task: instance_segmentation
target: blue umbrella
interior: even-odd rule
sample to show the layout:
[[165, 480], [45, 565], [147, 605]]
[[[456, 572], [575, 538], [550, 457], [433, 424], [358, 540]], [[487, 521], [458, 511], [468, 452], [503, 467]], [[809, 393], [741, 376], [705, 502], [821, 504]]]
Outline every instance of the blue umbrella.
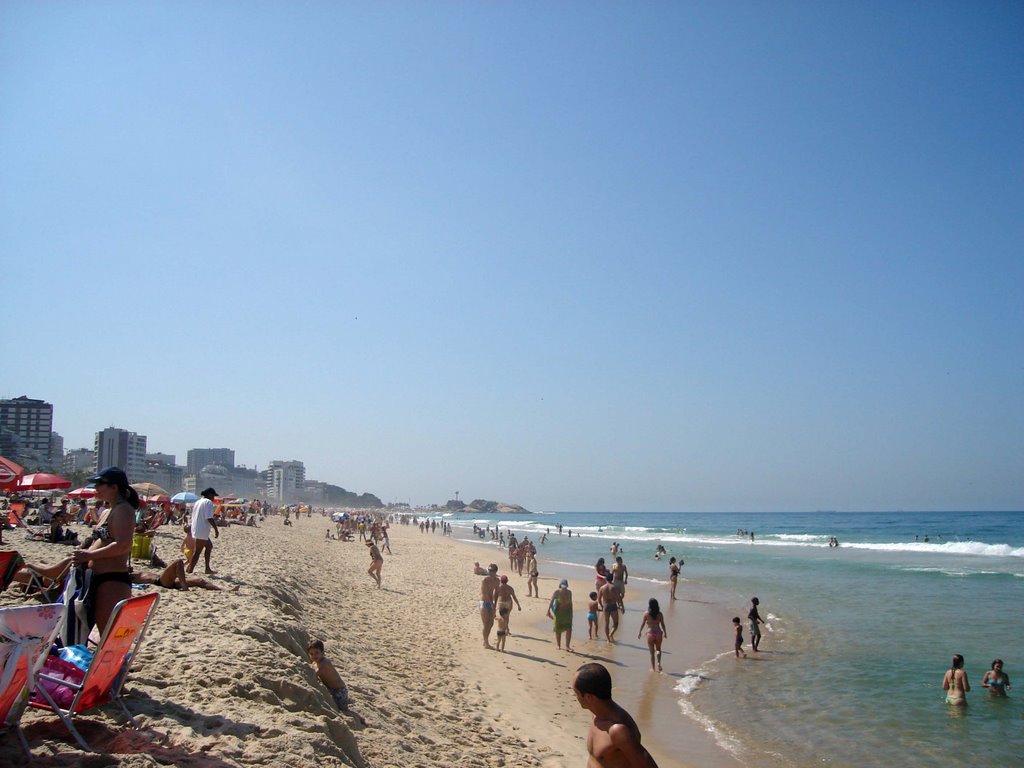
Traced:
[[193, 493], [189, 492], [181, 492], [171, 497], [170, 501], [173, 503], [193, 503], [199, 500], [200, 497]]

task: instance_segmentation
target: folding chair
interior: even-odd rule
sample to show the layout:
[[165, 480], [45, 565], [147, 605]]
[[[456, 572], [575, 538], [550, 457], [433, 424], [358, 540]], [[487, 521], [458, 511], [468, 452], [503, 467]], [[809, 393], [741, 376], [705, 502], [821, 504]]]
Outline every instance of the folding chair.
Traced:
[[13, 729], [17, 734], [27, 757], [31, 762], [31, 753], [19, 722], [34, 687], [50, 646], [55, 638], [63, 611], [62, 607], [47, 605], [33, 605], [0, 609], [0, 731]]
[[[47, 525], [40, 528], [33, 528], [26, 523], [23, 517], [24, 508], [23, 505], [12, 505], [8, 510], [8, 519], [11, 527], [25, 529], [32, 539], [45, 539], [49, 530]], [[20, 512], [16, 507], [21, 506]]]
[[4, 591], [9, 586], [18, 570], [24, 565], [24, 561], [17, 551], [11, 550], [0, 551], [0, 591]]
[[128, 718], [133, 728], [139, 727], [122, 700], [121, 696], [131, 659], [135, 658], [160, 597], [156, 591], [122, 600], [116, 605], [96, 651], [82, 681], [78, 684], [41, 673], [38, 678], [67, 686], [75, 691], [74, 699], [67, 708], [60, 707], [44, 687], [37, 684], [35, 689], [45, 701], [29, 700], [31, 706], [52, 711], [59, 717], [84, 750], [93, 751], [73, 725], [74, 718], [113, 701], [117, 703]]

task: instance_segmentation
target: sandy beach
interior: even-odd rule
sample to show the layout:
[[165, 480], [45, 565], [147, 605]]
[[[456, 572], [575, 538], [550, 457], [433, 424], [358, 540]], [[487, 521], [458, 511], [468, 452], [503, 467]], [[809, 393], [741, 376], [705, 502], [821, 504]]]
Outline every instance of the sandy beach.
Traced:
[[[616, 699], [634, 715], [644, 734], [644, 742], [661, 766], [694, 765], [728, 767], [737, 764], [714, 745], [713, 737], [679, 716], [673, 687], [687, 670], [716, 653], [702, 627], [722, 622], [722, 609], [700, 601], [687, 583], [680, 584], [680, 601], [668, 606], [667, 588], [631, 582], [617, 645], [586, 639], [586, 597], [594, 582], [545, 564], [541, 547], [541, 598], [526, 598], [526, 579], [509, 574], [524, 609], [513, 613], [505, 654], [483, 649], [478, 608], [479, 577], [473, 575], [472, 562], [497, 562], [503, 574], [508, 572], [505, 554], [496, 547], [463, 543], [409, 526], [391, 526], [392, 555], [385, 554], [382, 590], [365, 574], [369, 559], [365, 545], [324, 539], [328, 523], [317, 515], [288, 527], [273, 516], [256, 529], [229, 525], [214, 545], [215, 582], [239, 592], [161, 590], [161, 604], [127, 684], [128, 705], [141, 727], [137, 732], [125, 727], [114, 707], [85, 717], [79, 728], [101, 755], [82, 753], [56, 717], [30, 709], [22, 720], [37, 766], [344, 766], [569, 766], [586, 764], [585, 736], [590, 719], [569, 690], [575, 668], [592, 659], [612, 669]], [[575, 601], [574, 654], [556, 650], [546, 612], [547, 599], [563, 576], [570, 576]], [[665, 674], [650, 673], [646, 645], [635, 637], [648, 596], [661, 598], [670, 632], [665, 645]], [[311, 639], [321, 639], [352, 694], [351, 714], [341, 713], [316, 678], [304, 649]], [[70, 553], [65, 546], [27, 541], [23, 531], [8, 531], [4, 547], [18, 549], [29, 562], [51, 563]], [[156, 537], [159, 555], [167, 560], [179, 549], [179, 529], [163, 528]], [[0, 740], [0, 758], [23, 761], [15, 738]], [[0, 605], [22, 604], [17, 588], [0, 595]]]

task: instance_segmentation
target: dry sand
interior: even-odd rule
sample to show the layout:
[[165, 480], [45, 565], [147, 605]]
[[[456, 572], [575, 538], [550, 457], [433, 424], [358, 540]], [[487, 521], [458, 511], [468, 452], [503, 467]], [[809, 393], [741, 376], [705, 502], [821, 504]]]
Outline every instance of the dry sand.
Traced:
[[[630, 603], [617, 647], [586, 640], [585, 600], [592, 583], [574, 579], [576, 655], [556, 650], [544, 612], [559, 575], [549, 575], [542, 559], [541, 599], [525, 597], [526, 579], [511, 578], [525, 610], [513, 614], [506, 654], [483, 649], [478, 606], [479, 578], [472, 573], [473, 560], [494, 560], [506, 571], [497, 549], [465, 544], [409, 526], [391, 526], [392, 555], [385, 554], [383, 589], [378, 590], [365, 572], [370, 560], [365, 545], [324, 539], [329, 523], [317, 515], [288, 527], [271, 517], [257, 529], [230, 525], [214, 543], [215, 582], [239, 592], [161, 590], [161, 603], [126, 686], [127, 703], [142, 728], [127, 729], [114, 706], [82, 718], [79, 730], [100, 754], [83, 753], [54, 715], [30, 709], [22, 720], [37, 766], [264, 766], [551, 766], [586, 765], [585, 735], [590, 720], [569, 690], [573, 670], [589, 659], [605, 662], [612, 671], [617, 699], [636, 715], [648, 746], [661, 765], [734, 765], [704, 732], [679, 716], [671, 690], [677, 676], [712, 653], [695, 638], [688, 649], [685, 625], [674, 632], [671, 610], [664, 675], [649, 674], [646, 647], [635, 639], [642, 610]], [[352, 714], [340, 713], [311, 668], [304, 648], [310, 639], [319, 639], [350, 689]], [[27, 541], [23, 531], [7, 531], [4, 548], [17, 548], [29, 562], [53, 563], [70, 553], [66, 546]], [[158, 554], [167, 559], [178, 550], [180, 533], [167, 527], [157, 535]], [[0, 738], [0, 764], [23, 762], [18, 743], [11, 737]], [[0, 595], [0, 606], [24, 603], [14, 588]]]

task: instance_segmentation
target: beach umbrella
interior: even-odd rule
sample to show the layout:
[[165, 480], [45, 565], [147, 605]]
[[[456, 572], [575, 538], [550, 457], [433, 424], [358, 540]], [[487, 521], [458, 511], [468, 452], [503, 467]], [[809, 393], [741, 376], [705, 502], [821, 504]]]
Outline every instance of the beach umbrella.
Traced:
[[170, 501], [173, 503], [193, 503], [199, 500], [199, 496], [190, 492], [181, 492], [171, 497]]
[[25, 470], [22, 466], [11, 460], [4, 457], [0, 456], [0, 490], [13, 490], [17, 483], [18, 478], [23, 475]]
[[68, 497], [78, 499], [84, 499], [95, 498], [97, 491], [93, 488], [82, 487], [66, 493]]
[[158, 504], [169, 503], [171, 499], [169, 495], [165, 494], [159, 494], [155, 495], [147, 496], [144, 499], [146, 503], [153, 504]]
[[33, 473], [35, 474], [24, 475], [18, 479], [16, 487], [18, 491], [48, 490], [68, 488], [71, 486], [71, 481], [50, 473]]
[[134, 483], [131, 486], [138, 492], [140, 496], [167, 495], [167, 491], [154, 483], [144, 482]]

